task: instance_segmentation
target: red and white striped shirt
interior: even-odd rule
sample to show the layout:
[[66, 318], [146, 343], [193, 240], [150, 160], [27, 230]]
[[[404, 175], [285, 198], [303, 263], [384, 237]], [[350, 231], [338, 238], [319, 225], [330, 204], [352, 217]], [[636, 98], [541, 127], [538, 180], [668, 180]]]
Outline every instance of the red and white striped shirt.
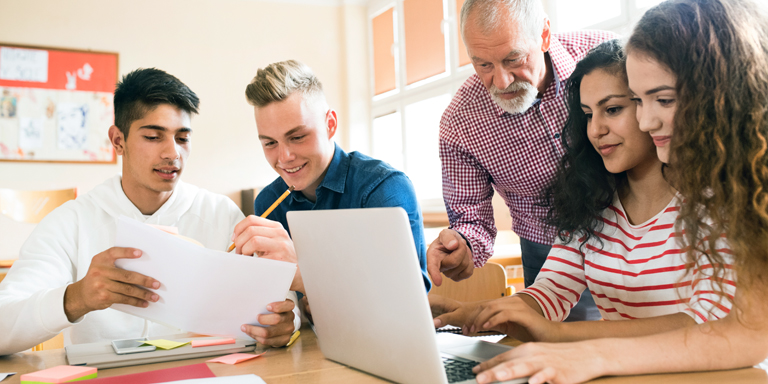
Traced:
[[540, 100], [523, 113], [513, 115], [506, 112], [495, 103], [477, 75], [471, 76], [460, 88], [445, 111], [440, 122], [439, 145], [443, 176], [443, 196], [452, 228], [463, 234], [470, 243], [476, 267], [481, 267], [492, 254], [496, 230], [491, 202], [494, 187], [504, 199], [513, 219], [513, 229], [520, 237], [542, 244], [552, 244], [554, 229], [542, 224], [542, 219], [546, 217], [547, 209], [535, 205], [536, 199], [551, 180], [563, 153], [560, 137], [567, 115], [565, 83], [575, 68], [576, 63], [592, 48], [605, 40], [618, 37], [612, 32], [582, 31], [553, 35], [549, 51], [555, 77]]
[[[674, 225], [678, 216], [680, 199], [679, 194], [668, 206], [653, 218], [639, 225], [630, 224], [619, 199], [615, 197], [611, 206], [602, 212], [604, 227], [597, 235], [602, 242], [602, 248], [597, 240], [593, 238], [580, 250], [580, 242], [577, 238], [566, 244], [556, 241], [534, 284], [520, 292], [529, 295], [537, 301], [547, 318], [553, 321], [563, 321], [578, 300], [581, 292], [588, 287], [604, 320], [620, 320], [653, 317], [683, 312], [687, 313], [699, 323], [724, 317], [730, 311], [731, 301], [716, 294], [719, 290], [713, 279], [712, 267], [704, 255], [700, 255], [697, 267], [686, 273], [686, 250], [679, 247], [678, 241], [679, 233], [675, 232]], [[726, 269], [719, 276], [724, 278], [723, 288], [732, 300], [735, 290], [734, 273], [731, 267], [731, 253], [723, 238], [717, 243], [718, 252], [725, 257]]]

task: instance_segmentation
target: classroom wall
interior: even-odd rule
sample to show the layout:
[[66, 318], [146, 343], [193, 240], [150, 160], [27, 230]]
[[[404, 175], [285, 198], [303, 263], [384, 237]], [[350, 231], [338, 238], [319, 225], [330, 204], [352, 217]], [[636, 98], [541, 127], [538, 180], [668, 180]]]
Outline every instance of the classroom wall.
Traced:
[[[253, 109], [245, 102], [244, 89], [258, 68], [279, 60], [298, 59], [312, 67], [323, 83], [330, 105], [337, 110], [341, 124], [336, 139], [346, 149], [349, 139], [349, 125], [365, 132], [368, 122], [368, 73], [366, 37], [366, 9], [364, 3], [334, 1], [182, 0], [0, 0], [0, 42], [7, 43], [119, 52], [119, 73], [123, 75], [138, 67], [157, 67], [175, 75], [193, 89], [201, 99], [201, 114], [193, 118], [193, 149], [182, 179], [212, 191], [230, 196], [236, 203], [240, 203], [239, 190], [266, 185], [277, 176], [264, 159], [253, 120]], [[0, 188], [31, 189], [48, 189], [77, 187], [82, 194], [119, 172], [122, 165], [103, 165], [0, 162]], [[5, 247], [11, 238], [26, 237], [2, 232], [0, 236], [0, 247]]]

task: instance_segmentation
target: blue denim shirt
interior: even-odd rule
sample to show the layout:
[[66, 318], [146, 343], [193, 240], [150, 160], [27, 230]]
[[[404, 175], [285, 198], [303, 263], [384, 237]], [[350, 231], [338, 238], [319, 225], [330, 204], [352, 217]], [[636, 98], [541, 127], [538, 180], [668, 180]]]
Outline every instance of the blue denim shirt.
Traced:
[[[425, 286], [428, 292], [431, 287], [431, 283], [427, 276], [426, 265], [426, 247], [424, 236], [422, 217], [413, 186], [408, 177], [385, 162], [371, 158], [358, 152], [346, 153], [336, 144], [334, 155], [324, 178], [316, 190], [316, 203], [311, 202], [299, 191], [291, 193], [267, 218], [281, 223], [290, 234], [286, 216], [287, 211], [300, 210], [316, 210], [385, 207], [402, 207], [408, 214], [411, 228]], [[279, 177], [260, 192], [253, 204], [257, 215], [266, 210], [289, 186]]]

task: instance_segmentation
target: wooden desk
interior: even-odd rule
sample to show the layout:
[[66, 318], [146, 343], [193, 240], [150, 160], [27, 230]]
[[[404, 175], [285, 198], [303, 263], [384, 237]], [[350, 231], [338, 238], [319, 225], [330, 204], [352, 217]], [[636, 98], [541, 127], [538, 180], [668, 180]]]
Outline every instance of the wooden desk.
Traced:
[[[209, 368], [218, 376], [256, 374], [270, 384], [291, 383], [384, 383], [383, 380], [325, 359], [319, 349], [315, 335], [308, 327], [303, 327], [301, 337], [290, 348], [279, 348], [270, 350], [262, 357], [235, 365], [208, 363]], [[764, 370], [752, 368], [738, 370], [680, 374], [647, 375], [643, 376], [603, 378], [592, 382], [602, 384], [659, 383], [701, 383], [705, 382], [720, 383], [768, 383], [768, 376]], [[5, 380], [2, 384], [20, 384], [20, 375], [68, 363], [63, 349], [35, 352], [20, 353], [0, 358], [0, 372], [17, 372], [17, 374]], [[100, 369], [98, 373], [99, 377], [106, 377], [148, 371], [200, 363], [211, 358], [199, 358], [179, 361], [109, 369]], [[520, 344], [515, 340], [507, 338], [501, 342], [510, 345]]]

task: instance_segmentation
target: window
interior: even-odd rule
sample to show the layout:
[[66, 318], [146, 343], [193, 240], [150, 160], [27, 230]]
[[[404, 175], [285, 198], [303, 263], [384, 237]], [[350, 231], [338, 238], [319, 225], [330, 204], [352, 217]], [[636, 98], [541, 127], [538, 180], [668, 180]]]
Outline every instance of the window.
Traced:
[[[413, 0], [373, 1], [369, 5], [370, 29], [372, 45], [373, 65], [372, 124], [370, 139], [370, 152], [373, 157], [383, 160], [406, 173], [413, 183], [422, 206], [427, 211], [445, 209], [442, 202], [441, 169], [438, 151], [439, 121], [453, 94], [473, 72], [463, 44], [459, 45], [458, 16], [463, 0]], [[383, 21], [387, 23], [387, 27], [382, 26]], [[393, 80], [383, 80], [391, 76]]]
[[632, 27], [649, 7], [656, 5], [663, 0], [550, 0], [544, 2], [547, 12], [550, 17], [553, 30], [557, 32], [562, 32], [583, 29], [595, 29], [610, 30], [623, 35], [629, 34]]

